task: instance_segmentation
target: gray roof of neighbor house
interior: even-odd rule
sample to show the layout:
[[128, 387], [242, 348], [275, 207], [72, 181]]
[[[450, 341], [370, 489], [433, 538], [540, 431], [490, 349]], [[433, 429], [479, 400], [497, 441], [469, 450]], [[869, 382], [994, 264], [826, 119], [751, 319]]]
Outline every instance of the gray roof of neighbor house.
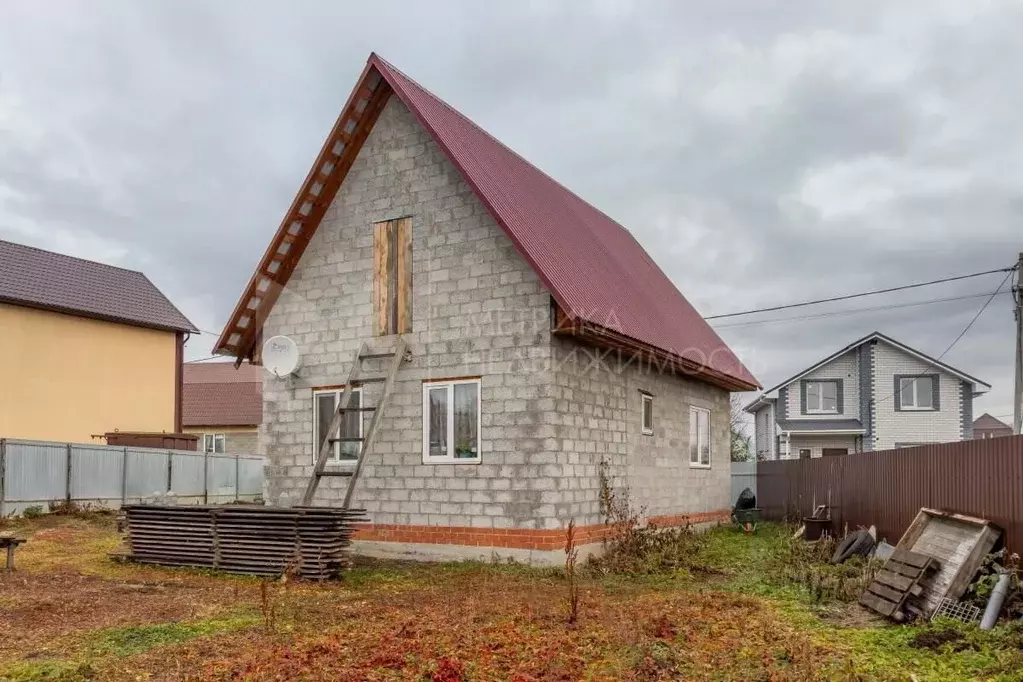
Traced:
[[851, 419], [843, 420], [782, 420], [777, 422], [779, 430], [786, 431], [854, 431], [865, 430], [862, 424], [859, 420]]
[[145, 327], [175, 331], [194, 332], [198, 330], [142, 273], [0, 240], [0, 302]]
[[803, 377], [835, 359], [870, 341], [882, 341], [937, 368], [974, 384], [975, 395], [989, 390], [991, 385], [944, 363], [940, 359], [932, 357], [902, 343], [882, 333], [875, 331], [853, 342], [794, 375], [764, 391], [755, 399], [743, 408], [745, 412], [755, 412], [772, 398], [769, 394]]

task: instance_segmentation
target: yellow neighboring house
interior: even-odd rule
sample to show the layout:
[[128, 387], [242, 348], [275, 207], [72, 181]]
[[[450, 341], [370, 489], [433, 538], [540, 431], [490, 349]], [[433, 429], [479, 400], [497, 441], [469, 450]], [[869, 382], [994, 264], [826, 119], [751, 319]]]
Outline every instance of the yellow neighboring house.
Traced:
[[181, 432], [182, 359], [184, 343], [196, 327], [141, 273], [0, 240], [0, 437], [75, 442], [97, 442], [95, 437], [112, 431]]

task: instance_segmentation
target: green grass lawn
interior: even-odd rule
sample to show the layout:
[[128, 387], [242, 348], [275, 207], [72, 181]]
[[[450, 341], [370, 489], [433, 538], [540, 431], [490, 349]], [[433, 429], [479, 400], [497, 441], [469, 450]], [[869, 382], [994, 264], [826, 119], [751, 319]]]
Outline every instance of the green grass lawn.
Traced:
[[889, 625], [847, 600], [854, 594], [855, 578], [800, 565], [803, 549], [792, 545], [787, 527], [763, 524], [752, 537], [722, 526], [696, 542], [684, 566], [629, 575], [603, 575], [581, 568], [579, 620], [568, 625], [568, 583], [562, 570], [473, 563], [427, 565], [376, 563], [357, 566], [340, 581], [324, 584], [257, 579], [116, 563], [107, 558], [120, 544], [111, 517], [49, 517], [16, 523], [31, 540], [19, 550], [19, 572], [0, 575], [0, 680], [24, 681], [139, 680], [352, 680], [512, 680], [516, 682], [590, 680], [1023, 680], [1023, 632], [1005, 626], [988, 633], [950, 623], [904, 626]]

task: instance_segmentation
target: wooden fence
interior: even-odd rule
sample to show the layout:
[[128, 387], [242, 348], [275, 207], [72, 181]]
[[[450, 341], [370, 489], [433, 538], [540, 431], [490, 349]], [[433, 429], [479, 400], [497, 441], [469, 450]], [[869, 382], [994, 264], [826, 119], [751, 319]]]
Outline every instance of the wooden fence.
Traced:
[[895, 545], [922, 506], [991, 520], [1004, 530], [1006, 545], [1014, 551], [1023, 552], [1023, 435], [999, 438], [930, 445], [894, 450], [851, 454], [824, 458], [759, 462], [757, 469], [757, 494], [763, 517], [776, 520], [801, 518], [810, 515], [815, 505], [829, 504], [836, 529], [877, 526], [879, 535]]

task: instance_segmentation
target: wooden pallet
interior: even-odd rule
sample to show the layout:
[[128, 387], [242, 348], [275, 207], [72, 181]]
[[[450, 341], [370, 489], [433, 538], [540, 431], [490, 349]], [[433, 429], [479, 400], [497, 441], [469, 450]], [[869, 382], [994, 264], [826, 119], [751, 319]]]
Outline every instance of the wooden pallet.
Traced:
[[910, 614], [917, 616], [923, 615], [923, 608], [915, 601], [923, 594], [923, 588], [920, 582], [939, 569], [940, 563], [932, 557], [911, 551], [896, 549], [868, 587], [860, 596], [859, 603], [885, 616], [901, 622]]

